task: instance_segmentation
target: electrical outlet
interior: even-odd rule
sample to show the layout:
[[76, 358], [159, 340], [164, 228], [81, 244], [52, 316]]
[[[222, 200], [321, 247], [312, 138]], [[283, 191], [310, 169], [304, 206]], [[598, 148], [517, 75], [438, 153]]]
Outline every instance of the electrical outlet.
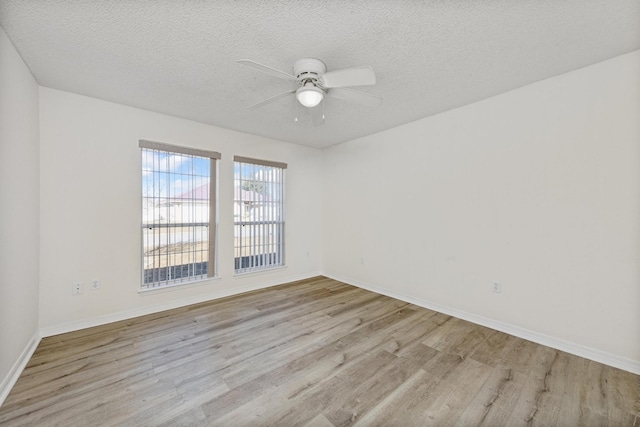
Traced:
[[82, 293], [82, 284], [78, 282], [79, 283], [74, 283], [72, 286], [72, 295], [81, 295]]
[[492, 291], [495, 293], [501, 293], [502, 291], [502, 285], [499, 283], [495, 282], [494, 284], [493, 282]]
[[91, 282], [91, 287], [90, 285], [91, 290], [98, 290], [101, 288], [101, 284], [99, 280], [97, 279], [93, 279]]

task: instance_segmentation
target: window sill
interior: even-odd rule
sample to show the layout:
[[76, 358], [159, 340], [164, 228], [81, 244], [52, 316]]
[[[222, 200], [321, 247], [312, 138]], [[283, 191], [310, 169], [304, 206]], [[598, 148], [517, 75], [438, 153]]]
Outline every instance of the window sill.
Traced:
[[285, 264], [284, 266], [282, 266], [266, 269], [254, 270], [238, 273], [234, 273], [233, 277], [237, 277], [238, 278], [246, 276], [272, 272], [277, 271], [284, 270], [288, 268]]
[[191, 288], [206, 285], [211, 282], [220, 280], [220, 276], [216, 276], [185, 282], [180, 282], [160, 287], [147, 289], [139, 289], [138, 292], [141, 295], [147, 295], [160, 293], [169, 292], [177, 290]]

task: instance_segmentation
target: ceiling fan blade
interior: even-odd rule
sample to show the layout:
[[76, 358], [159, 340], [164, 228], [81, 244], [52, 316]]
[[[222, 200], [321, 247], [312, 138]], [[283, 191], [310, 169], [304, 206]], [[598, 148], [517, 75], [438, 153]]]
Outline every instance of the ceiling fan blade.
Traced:
[[275, 69], [271, 67], [260, 64], [250, 60], [243, 59], [235, 61], [238, 63], [257, 70], [266, 73], [286, 80], [297, 81], [296, 77], [288, 73]]
[[374, 85], [376, 82], [375, 74], [370, 66], [363, 66], [365, 67], [360, 67], [328, 72], [320, 76], [320, 80], [323, 87], [328, 88], [333, 88], [349, 86], [353, 86]]
[[293, 90], [290, 90], [279, 94], [269, 98], [256, 104], [247, 107], [247, 110], [254, 110], [268, 104], [277, 100], [293, 94], [297, 91]]
[[319, 126], [324, 124], [325, 122], [324, 106], [324, 102], [322, 102], [317, 106], [312, 108], [308, 108], [311, 119], [313, 126]]
[[327, 95], [332, 97], [346, 101], [355, 103], [363, 106], [370, 107], [375, 107], [379, 106], [382, 102], [382, 98], [366, 93], [346, 88], [334, 88], [328, 90]]

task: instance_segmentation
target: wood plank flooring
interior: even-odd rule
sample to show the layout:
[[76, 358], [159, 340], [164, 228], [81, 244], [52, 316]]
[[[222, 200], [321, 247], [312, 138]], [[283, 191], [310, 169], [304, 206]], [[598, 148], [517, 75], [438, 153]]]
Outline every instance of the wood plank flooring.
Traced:
[[0, 426], [311, 426], [624, 426], [640, 426], [640, 376], [622, 371], [423, 308], [322, 277], [318, 277], [232, 297], [43, 339], [0, 411]]

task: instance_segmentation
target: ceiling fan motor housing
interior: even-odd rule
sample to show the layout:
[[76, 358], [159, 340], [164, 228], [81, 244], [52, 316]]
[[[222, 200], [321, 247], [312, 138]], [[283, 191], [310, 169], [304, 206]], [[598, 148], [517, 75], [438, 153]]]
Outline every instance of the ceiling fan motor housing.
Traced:
[[305, 82], [310, 80], [314, 82], [314, 86], [317, 81], [319, 76], [325, 73], [327, 68], [324, 62], [318, 59], [314, 58], [304, 58], [295, 62], [294, 67], [294, 74], [298, 80], [300, 84], [304, 85]]

